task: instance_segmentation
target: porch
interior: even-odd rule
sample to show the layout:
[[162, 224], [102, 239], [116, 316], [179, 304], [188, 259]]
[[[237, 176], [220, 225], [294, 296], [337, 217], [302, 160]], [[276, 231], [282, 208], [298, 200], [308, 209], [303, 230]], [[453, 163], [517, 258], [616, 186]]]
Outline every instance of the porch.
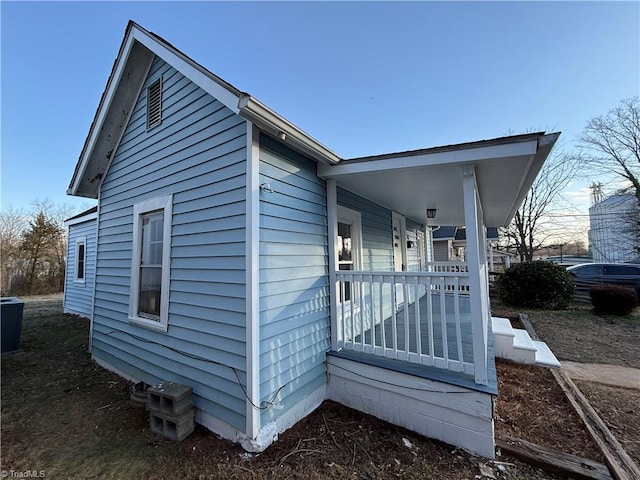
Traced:
[[[327, 181], [327, 215], [329, 239], [329, 272], [331, 327], [331, 351], [327, 354], [328, 398], [418, 432], [492, 458], [494, 454], [493, 401], [497, 391], [489, 297], [489, 279], [486, 237], [487, 226], [508, 225], [559, 135], [537, 133], [466, 144], [348, 160], [336, 165], [318, 167], [318, 175]], [[439, 225], [466, 226], [467, 262], [433, 262], [432, 227]]]

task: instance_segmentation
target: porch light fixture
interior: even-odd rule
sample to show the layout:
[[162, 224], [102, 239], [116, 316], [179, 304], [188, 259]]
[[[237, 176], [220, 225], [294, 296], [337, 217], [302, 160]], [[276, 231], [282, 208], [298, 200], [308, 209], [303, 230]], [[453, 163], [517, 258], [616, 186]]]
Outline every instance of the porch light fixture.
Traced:
[[436, 215], [437, 210], [434, 208], [430, 208], [426, 210], [427, 216], [427, 218], [432, 219], [433, 219], [437, 216]]

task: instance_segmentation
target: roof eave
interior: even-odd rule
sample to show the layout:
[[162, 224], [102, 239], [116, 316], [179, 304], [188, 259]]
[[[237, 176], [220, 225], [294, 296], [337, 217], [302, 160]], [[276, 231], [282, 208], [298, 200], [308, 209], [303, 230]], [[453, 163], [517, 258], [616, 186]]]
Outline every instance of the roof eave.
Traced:
[[146, 48], [135, 38], [137, 25], [130, 21], [127, 26], [125, 35], [91, 125], [67, 192], [68, 195], [97, 199], [99, 187], [123, 134], [138, 96], [154, 57], [153, 53]]
[[240, 100], [238, 106], [240, 116], [253, 123], [261, 129], [279, 139], [293, 148], [325, 164], [329, 165], [338, 164], [342, 159], [335, 153], [327, 147], [253, 97], [249, 95], [244, 95]]

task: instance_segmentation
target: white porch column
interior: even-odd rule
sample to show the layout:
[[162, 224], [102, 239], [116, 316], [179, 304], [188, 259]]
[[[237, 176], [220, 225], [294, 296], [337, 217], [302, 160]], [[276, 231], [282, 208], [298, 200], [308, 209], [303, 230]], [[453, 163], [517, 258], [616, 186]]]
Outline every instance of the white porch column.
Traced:
[[336, 249], [335, 244], [337, 236], [337, 189], [335, 180], [326, 180], [327, 198], [327, 211], [328, 233], [328, 248], [330, 297], [331, 339], [331, 347], [334, 351], [338, 349], [337, 301], [336, 268], [337, 268]]
[[481, 204], [478, 193], [474, 166], [463, 166], [463, 185], [466, 237], [468, 254], [467, 259], [469, 274], [470, 295], [475, 377], [475, 382], [484, 385], [488, 384], [487, 363], [487, 334], [489, 317], [488, 280], [486, 261], [486, 233], [483, 223]]

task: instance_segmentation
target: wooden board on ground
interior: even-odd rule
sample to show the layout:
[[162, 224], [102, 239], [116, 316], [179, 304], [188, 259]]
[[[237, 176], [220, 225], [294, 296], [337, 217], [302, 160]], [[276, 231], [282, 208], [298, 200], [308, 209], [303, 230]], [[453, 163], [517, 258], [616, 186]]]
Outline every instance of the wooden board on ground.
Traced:
[[606, 465], [573, 455], [567, 454], [522, 440], [505, 435], [501, 435], [496, 438], [496, 446], [505, 453], [525, 461], [541, 468], [545, 470], [574, 478], [590, 480], [610, 480], [613, 478]]

